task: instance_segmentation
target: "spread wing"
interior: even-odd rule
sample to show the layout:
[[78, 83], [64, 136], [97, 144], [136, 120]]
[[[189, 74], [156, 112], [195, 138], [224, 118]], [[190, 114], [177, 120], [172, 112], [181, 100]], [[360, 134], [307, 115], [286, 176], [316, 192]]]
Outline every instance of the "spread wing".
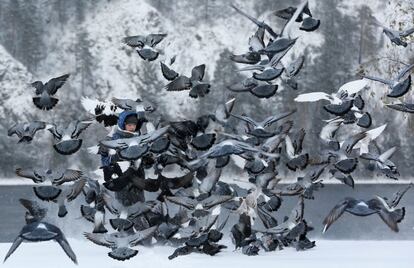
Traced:
[[203, 64], [201, 65], [196, 66], [192, 69], [191, 80], [194, 81], [201, 81], [203, 79], [205, 72], [205, 64]]
[[110, 248], [112, 248], [116, 247], [116, 243], [112, 240], [110, 236], [105, 234], [89, 233], [84, 233], [84, 236], [89, 240], [94, 243], [98, 245], [103, 246]]
[[27, 209], [31, 216], [33, 216], [36, 220], [40, 221], [41, 220], [45, 217], [47, 213], [47, 209], [45, 208], [43, 208], [35, 201], [30, 200], [26, 199], [19, 199], [20, 203]]
[[323, 222], [324, 226], [323, 233], [325, 233], [332, 224], [344, 213], [348, 205], [348, 201], [346, 200], [343, 201], [335, 206], [330, 212], [324, 220]]
[[66, 197], [69, 202], [73, 200], [82, 192], [83, 188], [84, 187], [86, 183], [86, 178], [85, 180], [84, 178], [77, 181], [70, 187], [69, 187], [68, 191], [69, 191], [66, 196]]
[[67, 80], [69, 78], [70, 74], [66, 74], [55, 78], [50, 79], [44, 86], [46, 90], [49, 95], [54, 95], [57, 91], [58, 89], [62, 87]]
[[92, 121], [76, 121], [75, 127], [72, 133], [71, 134], [71, 138], [76, 139], [82, 132], [83, 131], [87, 128], [92, 124]]
[[141, 231], [139, 231], [130, 236], [128, 236], [129, 244], [132, 247], [137, 246], [139, 242], [152, 236], [158, 227], [156, 226], [152, 226], [154, 227], [151, 227]]

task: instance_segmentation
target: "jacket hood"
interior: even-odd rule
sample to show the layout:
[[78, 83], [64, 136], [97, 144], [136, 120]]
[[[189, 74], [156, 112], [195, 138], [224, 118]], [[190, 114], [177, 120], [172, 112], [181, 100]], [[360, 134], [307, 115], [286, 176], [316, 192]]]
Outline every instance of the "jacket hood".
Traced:
[[122, 130], [125, 130], [125, 122], [126, 118], [130, 115], [134, 115], [137, 116], [137, 113], [134, 111], [124, 111], [119, 115], [118, 122], [118, 128]]

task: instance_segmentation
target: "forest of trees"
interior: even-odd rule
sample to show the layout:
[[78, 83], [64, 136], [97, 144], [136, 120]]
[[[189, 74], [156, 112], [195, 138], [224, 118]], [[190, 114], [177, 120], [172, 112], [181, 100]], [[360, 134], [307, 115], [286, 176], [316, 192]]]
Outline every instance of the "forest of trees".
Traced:
[[[158, 104], [161, 111], [174, 119], [180, 119], [175, 112], [192, 117], [215, 109], [216, 105], [232, 94], [225, 87], [245, 77], [246, 73], [236, 73], [237, 65], [228, 59], [234, 48], [247, 48], [247, 38], [255, 29], [249, 22], [232, 11], [225, 0], [185, 0], [181, 1], [151, 0], [141, 3], [125, 0], [68, 1], [64, 0], [40, 1], [2, 0], [0, 6], [0, 44], [15, 61], [24, 66], [30, 79], [47, 79], [65, 72], [71, 72], [71, 78], [61, 93], [62, 101], [53, 113], [40, 112], [33, 107], [28, 108], [29, 112], [20, 116], [15, 110], [20, 108], [4, 105], [11, 95], [10, 91], [2, 90], [0, 102], [3, 114], [0, 129], [1, 136], [0, 145], [7, 158], [0, 161], [4, 175], [12, 175], [13, 166], [22, 162], [35, 164], [41, 148], [49, 144], [50, 135], [46, 134], [23, 151], [21, 145], [14, 144], [6, 135], [7, 129], [13, 122], [37, 119], [57, 121], [85, 118], [86, 114], [79, 102], [81, 96], [104, 98], [111, 96], [136, 95]], [[398, 67], [395, 62], [377, 59], [386, 57], [410, 63], [414, 61], [412, 43], [404, 50], [392, 46], [381, 34], [381, 30], [373, 25], [371, 15], [377, 16], [389, 25], [402, 28], [414, 24], [414, 13], [407, 0], [399, 0], [392, 4], [369, 1], [365, 5], [356, 0], [348, 1], [332, 0], [310, 1], [313, 13], [322, 21], [316, 35], [304, 36], [303, 44], [307, 43], [307, 38], [321, 38], [320, 45], [303, 46], [297, 50], [306, 56], [305, 66], [298, 77], [299, 90], [295, 91], [281, 84], [276, 97], [259, 102], [248, 94], [238, 94], [236, 113], [245, 113], [259, 119], [274, 113], [296, 107], [298, 111], [294, 123], [307, 129], [306, 146], [314, 146], [322, 120], [328, 117], [317, 103], [307, 105], [294, 103], [293, 99], [299, 94], [310, 91], [336, 91], [341, 84], [356, 78], [361, 71], [387, 76]], [[168, 26], [170, 40], [166, 40], [162, 53], [166, 60], [176, 54], [182, 71], [189, 73], [193, 65], [204, 63], [215, 72], [207, 72], [206, 80], [212, 83], [212, 91], [206, 98], [199, 100], [185, 99], [187, 95], [173, 96], [161, 88], [167, 83], [160, 74], [158, 61], [144, 65], [136, 53], [122, 46], [119, 38], [127, 34], [162, 32]], [[410, 174], [410, 160], [414, 155], [414, 143], [409, 142], [414, 126], [413, 119], [382, 107], [380, 93], [365, 92], [369, 109], [374, 118], [374, 126], [389, 122], [388, 130], [379, 144], [384, 149], [395, 145], [401, 148], [396, 156], [401, 174]], [[281, 22], [271, 15], [272, 10], [294, 5], [301, 1], [291, 0], [276, 1], [268, 0], [254, 1], [238, 0], [234, 2], [257, 17], [268, 20], [276, 29]], [[59, 157], [52, 153], [48, 156], [58, 163], [70, 161], [81, 167], [98, 166], [98, 158], [87, 153], [85, 149], [68, 158]], [[94, 126], [85, 146], [92, 146], [105, 136], [105, 129]], [[7, 71], [6, 63], [0, 60], [0, 86], [13, 85], [15, 78], [11, 72], [2, 77], [2, 70]], [[217, 36], [228, 31], [241, 37], [237, 40], [215, 40], [214, 33], [206, 33], [207, 29], [218, 30]], [[191, 48], [199, 48], [199, 51], [187, 51], [187, 47], [176, 48], [170, 53], [169, 46], [182, 40], [180, 44], [191, 43]], [[28, 85], [31, 81], [24, 81], [28, 96], [33, 93]], [[120, 18], [106, 24], [104, 19], [109, 17]], [[392, 20], [398, 13], [405, 21]], [[231, 44], [239, 40], [245, 40], [243, 44]], [[402, 133], [396, 134], [393, 130], [396, 126]], [[128, 19], [135, 12], [137, 18]], [[366, 177], [371, 174], [361, 170]], [[202, 56], [193, 58], [198, 52]], [[206, 58], [209, 62], [198, 62]]]

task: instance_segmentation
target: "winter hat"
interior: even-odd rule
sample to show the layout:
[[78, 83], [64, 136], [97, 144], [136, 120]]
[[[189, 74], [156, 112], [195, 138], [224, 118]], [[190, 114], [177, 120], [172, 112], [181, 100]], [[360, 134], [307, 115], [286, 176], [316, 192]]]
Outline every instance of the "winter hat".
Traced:
[[128, 115], [125, 120], [125, 124], [133, 124], [137, 125], [138, 123], [138, 119], [136, 115], [137, 114], [130, 114], [132, 115]]

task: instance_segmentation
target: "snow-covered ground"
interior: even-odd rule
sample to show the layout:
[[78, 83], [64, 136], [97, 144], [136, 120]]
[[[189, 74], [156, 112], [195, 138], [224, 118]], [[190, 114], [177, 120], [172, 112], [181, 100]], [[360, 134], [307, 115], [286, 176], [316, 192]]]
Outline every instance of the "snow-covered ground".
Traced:
[[[225, 267], [231, 266], [239, 268], [248, 267], [287, 267], [291, 268], [296, 267], [318, 268], [327, 267], [333, 268], [340, 267], [387, 268], [394, 267], [402, 268], [407, 267], [413, 267], [414, 259], [413, 251], [414, 241], [333, 241], [325, 240], [317, 241], [317, 248], [300, 252], [290, 248], [280, 251], [266, 253], [262, 251], [259, 256], [244, 256], [239, 251], [233, 252], [233, 248], [229, 248], [213, 257], [197, 254], [182, 256], [172, 260], [168, 260], [168, 256], [173, 252], [174, 248], [157, 246], [152, 248], [146, 248], [140, 247], [138, 255], [128, 261], [123, 262], [115, 261], [107, 256], [108, 248], [96, 246], [86, 241], [76, 240], [70, 240], [73, 249], [77, 255], [79, 267], [98, 267], [102, 268], [135, 267], [143, 267], [147, 268], [154, 267], [178, 267], [182, 268]], [[2, 267], [27, 267], [30, 263], [30, 268], [45, 267], [75, 267], [56, 242], [45, 242], [40, 244], [22, 244]], [[3, 242], [0, 246], [0, 252], [4, 256], [11, 244]]]

